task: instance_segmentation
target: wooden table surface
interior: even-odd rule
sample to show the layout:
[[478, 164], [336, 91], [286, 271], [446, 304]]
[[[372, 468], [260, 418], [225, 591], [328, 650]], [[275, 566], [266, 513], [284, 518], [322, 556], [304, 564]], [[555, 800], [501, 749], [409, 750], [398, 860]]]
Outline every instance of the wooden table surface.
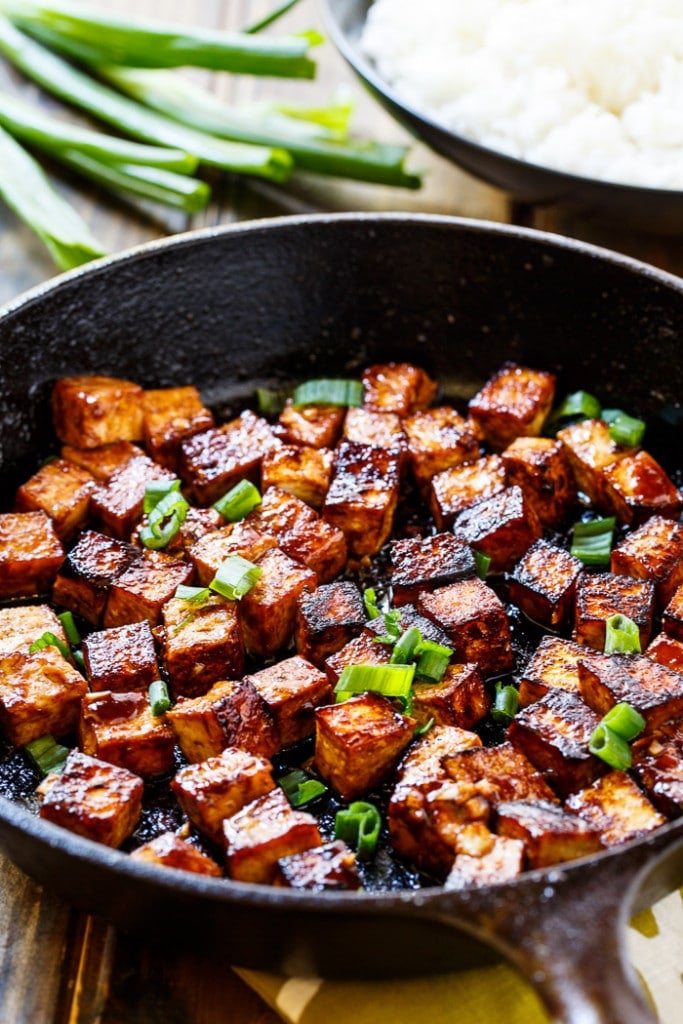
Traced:
[[[7, 1024], [213, 1024], [229, 1020], [235, 1024], [273, 1024], [280, 1019], [227, 967], [215, 968], [193, 957], [164, 954], [70, 908], [34, 884], [9, 863], [0, 859], [0, 1023]], [[439, 212], [528, 225], [569, 235], [615, 249], [683, 275], [683, 238], [651, 236], [593, 216], [557, 208], [533, 209], [516, 207], [504, 194], [469, 177], [416, 143], [410, 165], [426, 170], [425, 186], [418, 192], [328, 181], [309, 182], [289, 191], [240, 179], [216, 182], [213, 202], [205, 212], [193, 218], [144, 210], [105, 196], [67, 176], [51, 176], [61, 190], [82, 212], [94, 232], [112, 252], [177, 231], [238, 220], [318, 210], [366, 210]], [[354, 124], [357, 130], [388, 141], [405, 140], [405, 135], [360, 88], [329, 42], [318, 50], [319, 72], [315, 82], [292, 82], [194, 74], [198, 80], [233, 102], [246, 102], [265, 95], [286, 97], [313, 105], [327, 100], [338, 86], [350, 89], [357, 103]], [[0, 304], [54, 275], [55, 269], [43, 247], [6, 208], [0, 205]], [[243, 27], [276, 5], [272, 0], [106, 0], [109, 8], [221, 28]], [[303, 0], [281, 23], [283, 31], [323, 26], [315, 0]], [[47, 105], [55, 105], [0, 62], [0, 86]]]

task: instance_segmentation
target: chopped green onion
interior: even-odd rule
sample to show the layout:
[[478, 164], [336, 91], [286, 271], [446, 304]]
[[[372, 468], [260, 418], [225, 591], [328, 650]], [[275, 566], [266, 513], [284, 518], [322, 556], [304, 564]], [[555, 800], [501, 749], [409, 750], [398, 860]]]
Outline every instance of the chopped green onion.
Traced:
[[295, 769], [278, 780], [278, 784], [283, 789], [288, 800], [292, 807], [300, 807], [328, 791], [327, 787], [320, 781], [311, 777], [301, 769]]
[[474, 557], [477, 575], [481, 580], [485, 580], [489, 570], [491, 562], [491, 557], [484, 553], [475, 549], [472, 549]]
[[176, 589], [174, 597], [182, 600], [194, 603], [200, 603], [209, 598], [211, 593], [209, 587], [196, 587], [180, 584]]
[[567, 421], [571, 420], [594, 419], [599, 418], [601, 414], [601, 402], [594, 396], [582, 389], [567, 396], [562, 402], [550, 415], [546, 424], [546, 432], [554, 432]]
[[152, 512], [163, 498], [172, 492], [179, 492], [181, 487], [181, 483], [180, 479], [175, 478], [173, 479], [159, 479], [151, 481], [146, 484], [143, 500], [143, 513], [148, 514]]
[[272, 24], [296, 5], [299, 0], [285, 0], [281, 3], [268, 14], [261, 19], [242, 30], [249, 34], [256, 34]]
[[424, 735], [429, 732], [435, 723], [434, 718], [430, 717], [426, 722], [420, 725], [416, 726], [413, 735], [414, 738], [418, 738]]
[[381, 616], [381, 612], [377, 604], [376, 592], [374, 588], [368, 587], [363, 592], [363, 598], [364, 606], [369, 618], [373, 619]]
[[606, 620], [604, 654], [637, 654], [641, 652], [641, 648], [639, 628], [635, 622], [623, 614], [615, 614]]
[[645, 727], [647, 721], [636, 709], [626, 702], [622, 702], [613, 706], [603, 717], [601, 722], [628, 742], [636, 738]]
[[633, 417], [618, 409], [608, 409], [602, 411], [602, 419], [609, 424], [609, 433], [612, 440], [618, 444], [633, 447], [638, 446], [642, 441], [646, 428], [646, 424], [643, 420]]
[[72, 656], [75, 666], [80, 670], [82, 674], [85, 674], [85, 662], [83, 653], [81, 649], [72, 651]]
[[422, 636], [420, 630], [415, 626], [411, 626], [402, 633], [393, 646], [393, 650], [390, 659], [390, 664], [406, 665], [412, 660], [416, 652], [417, 647], [422, 641]]
[[295, 408], [308, 405], [361, 406], [363, 397], [363, 386], [360, 381], [347, 379], [327, 379], [323, 378], [307, 381], [295, 389], [292, 401]]
[[256, 402], [258, 411], [264, 416], [274, 417], [280, 414], [285, 406], [288, 395], [288, 393], [260, 387], [256, 387]]
[[578, 558], [586, 565], [609, 565], [615, 525], [616, 521], [614, 516], [574, 524], [572, 542], [570, 550], [572, 555]]
[[215, 576], [209, 585], [210, 589], [231, 600], [239, 600], [252, 589], [262, 574], [261, 568], [239, 555], [232, 555], [223, 562]]
[[245, 518], [251, 510], [261, 504], [261, 494], [254, 484], [244, 478], [213, 504], [213, 508], [217, 511], [227, 520], [231, 522], [236, 522]]
[[495, 684], [495, 691], [494, 702], [491, 712], [491, 717], [496, 724], [507, 725], [515, 716], [519, 708], [519, 695], [517, 690], [512, 684], [504, 685], [500, 681]]
[[151, 713], [155, 718], [165, 713], [171, 706], [171, 702], [166, 684], [163, 680], [158, 679], [151, 683], [148, 690]]
[[341, 839], [356, 849], [359, 860], [370, 860], [375, 852], [380, 833], [381, 823], [380, 813], [374, 805], [363, 801], [354, 801], [348, 808], [338, 811], [335, 817], [335, 838]]
[[166, 547], [179, 531], [190, 507], [188, 503], [175, 487], [171, 487], [152, 507], [148, 517], [148, 524], [139, 531], [140, 540], [146, 547], [157, 550]]
[[59, 744], [51, 735], [47, 734], [27, 743], [24, 748], [42, 775], [46, 776], [54, 771], [60, 771], [63, 767], [70, 750]]
[[453, 653], [453, 649], [429, 640], [423, 640], [416, 650], [418, 657], [416, 668], [416, 678], [422, 681], [433, 683], [439, 683], [445, 673]]
[[68, 646], [58, 637], [50, 631], [46, 631], [28, 647], [28, 653], [35, 653], [48, 647], [53, 646], [57, 648], [62, 656], [67, 660], [71, 660], [71, 652]]
[[589, 751], [615, 769], [625, 771], [631, 766], [632, 760], [631, 751], [627, 741], [608, 726], [601, 722], [592, 732], [589, 742]]
[[80, 634], [76, 626], [72, 611], [66, 611], [59, 614], [58, 618], [61, 623], [68, 641], [73, 646], [80, 644], [81, 640]]
[[414, 663], [409, 665], [394, 664], [386, 665], [348, 665], [344, 667], [334, 690], [338, 698], [341, 693], [350, 695], [372, 691], [403, 702], [405, 707], [409, 706], [416, 665]]

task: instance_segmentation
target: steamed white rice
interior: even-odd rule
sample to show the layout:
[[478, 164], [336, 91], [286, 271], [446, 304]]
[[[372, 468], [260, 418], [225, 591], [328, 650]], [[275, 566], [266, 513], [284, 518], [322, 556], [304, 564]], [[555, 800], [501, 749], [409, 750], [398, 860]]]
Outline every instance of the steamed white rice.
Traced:
[[363, 32], [361, 45], [383, 78], [411, 105], [458, 134], [528, 161], [588, 177], [648, 187], [683, 190], [683, 0], [374, 0]]

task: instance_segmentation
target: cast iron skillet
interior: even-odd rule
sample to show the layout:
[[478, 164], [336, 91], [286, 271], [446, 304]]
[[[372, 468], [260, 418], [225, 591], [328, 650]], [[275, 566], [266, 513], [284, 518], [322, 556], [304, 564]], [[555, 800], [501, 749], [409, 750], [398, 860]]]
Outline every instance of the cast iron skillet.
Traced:
[[531, 204], [564, 203], [588, 212], [601, 214], [649, 231], [671, 234], [683, 231], [683, 191], [658, 189], [612, 183], [567, 173], [507, 155], [452, 132], [403, 99], [380, 75], [370, 60], [363, 55], [359, 46], [360, 33], [373, 0], [321, 0], [329, 35], [343, 56], [380, 103], [411, 132], [440, 154], [477, 177], [508, 192], [518, 201]]
[[[6, 504], [18, 478], [32, 470], [50, 432], [48, 398], [52, 382], [61, 374], [95, 371], [129, 376], [147, 387], [197, 382], [207, 401], [224, 410], [252, 396], [255, 385], [291, 382], [315, 374], [348, 373], [376, 360], [413, 359], [445, 383], [448, 397], [468, 396], [507, 358], [558, 371], [560, 392], [588, 386], [605, 400], [648, 417], [650, 445], [681, 451], [675, 413], [682, 388], [683, 281], [634, 261], [568, 240], [498, 225], [428, 216], [348, 214], [281, 219], [190, 234], [139, 248], [64, 276], [24, 296], [0, 314], [0, 459]], [[123, 927], [211, 951], [229, 963], [291, 973], [373, 977], [442, 971], [482, 963], [494, 953], [508, 958], [532, 981], [554, 1018], [570, 1023], [644, 1024], [653, 1020], [623, 954], [624, 926], [631, 911], [683, 883], [683, 819], [666, 826], [656, 835], [569, 865], [529, 873], [512, 883], [459, 894], [435, 888], [401, 892], [317, 895], [211, 879], [145, 865], [34, 818], [24, 809], [0, 797], [0, 846], [23, 870], [70, 901]]]

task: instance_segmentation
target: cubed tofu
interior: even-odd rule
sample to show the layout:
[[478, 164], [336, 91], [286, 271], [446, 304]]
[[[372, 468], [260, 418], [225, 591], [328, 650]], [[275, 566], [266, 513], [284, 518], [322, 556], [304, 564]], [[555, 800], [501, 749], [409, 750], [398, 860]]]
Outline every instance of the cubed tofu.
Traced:
[[475, 746], [445, 755], [442, 762], [447, 775], [455, 782], [465, 786], [472, 786], [477, 796], [484, 798], [493, 809], [501, 803], [514, 800], [546, 801], [558, 804], [557, 798], [542, 775], [525, 755], [509, 741], [492, 747], [479, 747]]
[[482, 436], [494, 448], [503, 449], [519, 436], [539, 436], [553, 404], [555, 392], [555, 378], [553, 374], [528, 368], [509, 362], [497, 372], [469, 402], [469, 414], [476, 424]]
[[56, 576], [53, 589], [53, 601], [79, 615], [94, 626], [100, 625], [112, 584], [132, 565], [142, 559], [141, 551], [133, 545], [109, 537], [95, 531], [84, 531], [67, 555]]
[[498, 454], [490, 454], [437, 474], [432, 479], [430, 484], [429, 505], [438, 530], [442, 531], [451, 528], [456, 517], [460, 512], [481, 500], [492, 497], [504, 490], [507, 485], [507, 473], [505, 464]]
[[182, 441], [203, 430], [213, 427], [214, 419], [210, 410], [204, 406], [198, 391], [193, 385], [169, 388], [145, 390], [143, 397], [143, 435], [146, 449], [155, 462], [176, 474], [178, 466], [178, 451]]
[[440, 533], [423, 537], [409, 537], [393, 541], [390, 546], [391, 580], [394, 606], [400, 606], [415, 602], [421, 592], [430, 590], [476, 575], [476, 564], [470, 547], [464, 540], [457, 538], [450, 533]]
[[370, 665], [388, 665], [391, 655], [391, 648], [385, 644], [376, 642], [375, 637], [368, 633], [363, 633], [349, 641], [338, 651], [327, 658], [324, 664], [325, 671], [332, 685], [336, 685], [345, 667], [357, 664]]
[[476, 577], [457, 582], [430, 592], [421, 594], [418, 603], [418, 610], [445, 630], [450, 639], [455, 661], [477, 663], [484, 676], [488, 677], [511, 671], [513, 663], [510, 627], [504, 605], [492, 589]]
[[668, 604], [679, 585], [683, 584], [683, 524], [660, 516], [653, 516], [646, 523], [629, 533], [612, 550], [610, 566], [612, 572], [650, 580], [655, 584], [658, 608], [662, 609]]
[[444, 884], [446, 890], [455, 891], [472, 888], [486, 887], [511, 881], [521, 873], [524, 867], [524, 844], [521, 840], [500, 836], [493, 836], [490, 850], [478, 856], [466, 854], [458, 854]]
[[17, 490], [14, 507], [16, 512], [44, 511], [51, 518], [58, 537], [66, 543], [80, 530], [86, 526], [90, 512], [91, 497], [96, 486], [95, 478], [88, 472], [75, 464], [63, 459], [55, 459], [47, 463]]
[[426, 793], [450, 779], [442, 763], [445, 755], [475, 746], [482, 746], [481, 737], [475, 732], [454, 726], [442, 725], [437, 723], [426, 733], [417, 739], [408, 750], [397, 771], [394, 795], [398, 794], [403, 788], [417, 788]]
[[219, 754], [228, 747], [237, 747], [253, 754], [269, 758], [278, 750], [279, 737], [274, 717], [262, 698], [249, 681], [221, 680], [213, 685], [206, 694], [193, 698], [180, 698], [165, 715], [174, 732], [179, 746], [189, 763], [197, 763]]
[[627, 702], [644, 717], [649, 731], [668, 719], [683, 716], [683, 676], [643, 655], [611, 655], [589, 654], [579, 664], [580, 689], [583, 699], [600, 715], [604, 715], [616, 703]]
[[170, 784], [182, 809], [196, 830], [218, 845], [222, 845], [224, 820], [233, 815], [246, 805], [274, 789], [275, 785], [272, 774], [272, 766], [268, 760], [236, 747], [228, 747], [218, 755], [180, 769]]
[[344, 890], [356, 890], [361, 888], [361, 878], [357, 867], [355, 854], [341, 839], [325, 843], [321, 846], [283, 857], [278, 860], [273, 881], [275, 885], [316, 892]]
[[188, 556], [195, 568], [199, 583], [203, 586], [208, 586], [224, 562], [233, 555], [238, 555], [246, 560], [254, 563], [269, 550], [276, 548], [276, 539], [270, 534], [244, 521], [232, 523], [207, 533], [189, 547]]
[[609, 508], [605, 484], [605, 469], [625, 457], [635, 453], [635, 449], [619, 445], [611, 438], [609, 425], [600, 419], [585, 419], [559, 430], [557, 437], [563, 444], [579, 490], [589, 498], [592, 503], [603, 509]]
[[282, 443], [274, 434], [268, 422], [247, 409], [237, 418], [221, 426], [199, 432], [181, 443], [178, 466], [180, 475], [197, 504], [205, 506], [216, 501], [243, 479], [248, 479], [257, 485], [260, 481], [261, 463], [263, 456]]
[[196, 697], [206, 693], [214, 683], [224, 679], [238, 679], [243, 676], [245, 667], [245, 652], [236, 602], [211, 594], [200, 601], [174, 598], [164, 604], [162, 610], [162, 627], [158, 632], [163, 663], [174, 696]]
[[345, 568], [347, 555], [346, 539], [342, 531], [324, 520], [304, 501], [278, 488], [271, 488], [263, 494], [262, 503], [251, 512], [246, 521], [246, 525], [252, 525], [257, 529], [274, 536], [280, 549], [291, 558], [313, 570], [320, 584], [329, 582]]
[[141, 559], [134, 562], [112, 583], [103, 616], [103, 623], [107, 628], [138, 621], [147, 620], [153, 628], [161, 622], [163, 606], [173, 597], [178, 586], [192, 584], [195, 573], [191, 564], [164, 552], [144, 549]]
[[590, 786], [570, 796], [566, 803], [566, 809], [576, 814], [598, 829], [603, 846], [611, 847], [651, 832], [667, 821], [645, 796], [634, 781], [623, 771], [612, 771], [598, 779]]
[[679, 818], [683, 813], [683, 719], [678, 719], [664, 724], [653, 732], [637, 738], [632, 745], [633, 769], [640, 783], [655, 806], [668, 818]]
[[683, 641], [683, 586], [680, 586], [674, 593], [671, 599], [662, 612], [662, 628], [664, 632], [675, 639]]
[[49, 592], [57, 573], [65, 558], [65, 551], [57, 535], [52, 521], [44, 511], [0, 513], [0, 600], [44, 595]]
[[442, 406], [417, 412], [405, 418], [403, 424], [407, 439], [409, 463], [417, 486], [423, 495], [428, 495], [430, 481], [438, 473], [478, 458], [480, 454], [479, 442], [467, 421], [450, 406]]
[[375, 447], [343, 440], [336, 449], [332, 480], [322, 510], [323, 518], [344, 533], [350, 554], [359, 557], [376, 554], [390, 535], [399, 494], [401, 456], [396, 450]]
[[522, 671], [519, 689], [520, 705], [525, 706], [556, 689], [580, 695], [579, 662], [586, 657], [586, 648], [576, 642], [556, 636], [544, 636]]
[[142, 516], [144, 496], [147, 485], [157, 480], [173, 481], [174, 477], [171, 472], [158, 465], [145, 455], [134, 458], [125, 463], [102, 485], [94, 493], [91, 500], [93, 524], [104, 533], [121, 540], [129, 540], [134, 529]]
[[654, 638], [645, 650], [645, 654], [654, 661], [683, 674], [683, 640], [678, 640], [666, 633], [661, 632]]
[[226, 868], [230, 878], [244, 882], [273, 883], [277, 871], [277, 864], [280, 859], [322, 845], [322, 840], [316, 819], [308, 813], [291, 807], [281, 788], [277, 788], [247, 805], [223, 823], [223, 840], [226, 851]]
[[347, 440], [375, 446], [396, 449], [403, 453], [407, 453], [407, 441], [403, 425], [402, 417], [396, 413], [384, 412], [377, 412], [365, 407], [350, 407], [346, 413], [343, 428], [343, 435]]
[[519, 437], [503, 451], [502, 456], [505, 466], [508, 485], [520, 486], [543, 527], [555, 530], [565, 524], [576, 503], [577, 491], [575, 480], [564, 448], [559, 441], [540, 437]]
[[78, 448], [71, 445], [63, 445], [61, 451], [61, 457], [76, 465], [90, 473], [98, 483], [106, 483], [114, 473], [130, 460], [145, 455], [144, 450], [139, 446], [129, 441], [117, 441], [94, 448]]
[[139, 692], [121, 693], [103, 691], [84, 695], [79, 726], [79, 746], [83, 752], [107, 762], [127, 769], [145, 779], [167, 774], [173, 768], [175, 739], [171, 728], [162, 717], [152, 715], [148, 694]]
[[655, 588], [651, 581], [610, 573], [593, 573], [583, 572], [579, 578], [576, 587], [573, 639], [598, 651], [603, 651], [605, 646], [606, 620], [615, 615], [625, 615], [638, 626], [641, 650], [647, 646], [651, 637], [655, 604]]
[[564, 549], [542, 538], [533, 543], [516, 565], [509, 579], [509, 599], [520, 608], [526, 616], [543, 626], [553, 629], [559, 629], [567, 622], [573, 612], [577, 581], [584, 568], [583, 563]]
[[531, 869], [542, 868], [596, 853], [602, 846], [599, 828], [574, 814], [569, 813], [556, 805], [543, 802], [515, 801], [498, 805], [496, 816], [496, 830], [498, 835], [523, 842], [526, 866]]
[[46, 633], [51, 633], [63, 643], [67, 644], [66, 636], [61, 622], [52, 608], [48, 604], [41, 603], [37, 604], [22, 604], [0, 607], [0, 655], [19, 651], [27, 653], [29, 647]]
[[683, 505], [683, 497], [662, 466], [647, 451], [638, 451], [605, 468], [604, 473], [604, 484], [607, 508], [615, 514], [620, 522], [629, 525], [639, 525], [654, 514], [673, 519], [679, 518]]
[[143, 414], [142, 409], [143, 389], [136, 383], [118, 378], [94, 375], [81, 375], [62, 378], [56, 382], [52, 395], [52, 409], [54, 429], [61, 442], [79, 448], [92, 448], [123, 440], [133, 441], [143, 439]]
[[154, 638], [148, 621], [144, 620], [110, 629], [92, 632], [83, 638], [82, 649], [87, 678], [92, 691], [105, 690], [126, 693], [137, 691], [146, 693], [151, 683], [159, 678], [159, 669]]
[[272, 487], [293, 495], [316, 510], [321, 509], [330, 484], [333, 461], [333, 451], [328, 448], [318, 449], [303, 445], [284, 445], [269, 452], [263, 457], [261, 469], [261, 489], [263, 493]]
[[80, 712], [81, 700], [87, 690], [86, 681], [53, 645], [31, 653], [16, 651], [0, 658], [0, 727], [11, 743], [18, 747], [47, 734], [60, 738], [67, 736], [75, 729]]
[[468, 730], [478, 723], [489, 712], [490, 700], [482, 674], [476, 664], [450, 664], [440, 682], [433, 684], [416, 682], [414, 686], [412, 714], [421, 725], [432, 719], [436, 724], [455, 726]]
[[322, 585], [312, 592], [303, 592], [297, 603], [297, 614], [295, 632], [295, 644], [298, 653], [319, 668], [323, 668], [325, 660], [343, 647], [363, 630], [366, 618], [362, 596], [356, 583], [345, 580], [340, 580]]
[[165, 832], [135, 849], [130, 855], [133, 860], [156, 865], [160, 867], [170, 868], [215, 877], [222, 877], [223, 873], [218, 864], [205, 853], [173, 832]]
[[271, 657], [286, 647], [294, 634], [298, 600], [303, 592], [315, 590], [317, 579], [315, 572], [291, 558], [278, 548], [274, 548], [263, 555], [256, 563], [262, 573], [250, 591], [239, 601], [239, 617], [246, 650], [254, 656]]
[[371, 411], [397, 414], [404, 417], [429, 406], [437, 394], [437, 383], [421, 368], [405, 362], [390, 362], [371, 365], [362, 373], [362, 380], [364, 393], [363, 406]]
[[315, 449], [332, 448], [337, 442], [341, 433], [346, 408], [339, 406], [314, 404], [295, 407], [291, 400], [287, 400], [284, 408], [278, 419], [278, 435], [285, 443], [310, 447]]
[[301, 657], [296, 655], [256, 671], [246, 677], [263, 699], [276, 720], [280, 739], [280, 746], [286, 746], [299, 741], [315, 731], [314, 709], [321, 704], [328, 703], [333, 699], [332, 690], [326, 674]]
[[374, 692], [369, 692], [316, 710], [316, 738], [314, 762], [318, 772], [344, 800], [352, 800], [371, 791], [387, 778], [412, 738], [416, 723], [414, 719], [397, 711], [388, 699]]
[[141, 814], [144, 783], [141, 778], [127, 770], [74, 750], [69, 755], [60, 775], [45, 780], [39, 812], [41, 817], [89, 839], [114, 848], [120, 847], [134, 832]]
[[511, 485], [492, 497], [483, 499], [458, 514], [454, 521], [452, 532], [476, 550], [490, 558], [490, 572], [508, 572], [542, 535], [542, 526], [520, 487]]

